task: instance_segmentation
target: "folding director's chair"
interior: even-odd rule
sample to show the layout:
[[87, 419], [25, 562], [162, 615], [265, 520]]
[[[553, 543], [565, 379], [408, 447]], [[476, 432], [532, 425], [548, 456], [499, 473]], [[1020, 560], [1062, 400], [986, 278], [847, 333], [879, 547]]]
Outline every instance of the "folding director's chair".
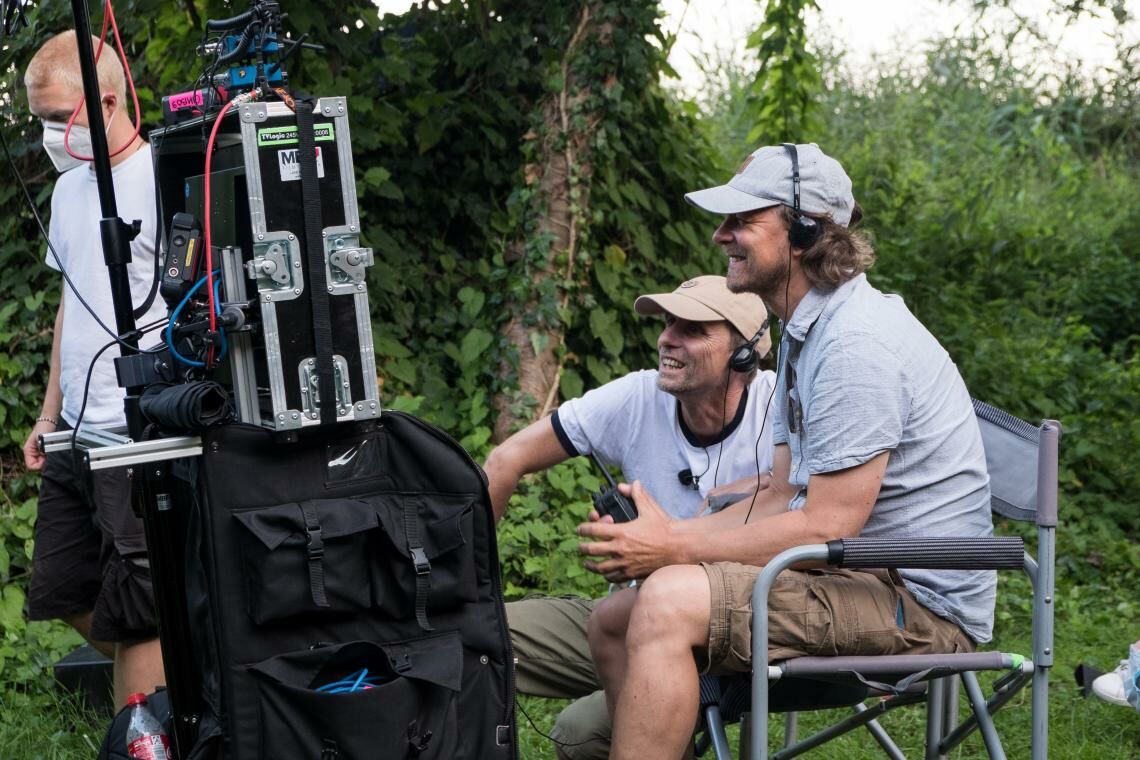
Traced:
[[[1032, 759], [1047, 758], [1048, 716], [1048, 672], [1053, 663], [1055, 529], [1057, 522], [1057, 482], [1060, 423], [1048, 419], [1038, 428], [975, 399], [974, 406], [982, 433], [991, 485], [993, 512], [1010, 519], [1035, 522], [1038, 528], [1037, 558], [1026, 553], [1021, 537], [868, 539], [854, 538], [788, 549], [773, 559], [758, 576], [753, 596], [753, 675], [748, 678], [702, 678], [701, 706], [706, 735], [697, 743], [699, 752], [710, 744], [718, 760], [731, 758], [723, 723], [751, 711], [751, 725], [741, 733], [741, 754], [753, 760], [768, 760], [769, 712], [787, 712], [784, 747], [771, 757], [791, 758], [864, 725], [892, 760], [906, 758], [875, 718], [909, 704], [927, 704], [925, 760], [937, 760], [978, 730], [991, 759], [1006, 758], [992, 716], [1027, 684], [1032, 684]], [[865, 657], [804, 657], [769, 663], [767, 656], [768, 625], [767, 596], [777, 575], [786, 568], [804, 561], [824, 562], [837, 568], [1023, 569], [1033, 584], [1032, 656], [1001, 652]], [[803, 740], [795, 741], [795, 711], [851, 706], [853, 715]], [[960, 679], [971, 708], [969, 715], [959, 723], [956, 678]], [[977, 678], [978, 671], [1004, 671], [985, 696]], [[868, 696], [881, 697], [865, 706]]]

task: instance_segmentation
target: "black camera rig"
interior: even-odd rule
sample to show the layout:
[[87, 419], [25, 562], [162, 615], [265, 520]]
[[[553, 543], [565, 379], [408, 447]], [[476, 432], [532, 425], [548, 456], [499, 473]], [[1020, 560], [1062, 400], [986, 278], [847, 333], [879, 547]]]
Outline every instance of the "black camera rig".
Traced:
[[[185, 592], [180, 579], [181, 538], [174, 507], [179, 497], [170, 472], [176, 461], [202, 454], [200, 431], [231, 420], [259, 426], [286, 440], [295, 440], [302, 428], [374, 420], [381, 416], [365, 273], [374, 260], [371, 249], [362, 247], [346, 98], [311, 98], [291, 93], [283, 63], [309, 44], [286, 38], [282, 26], [286, 17], [276, 0], [252, 0], [248, 11], [231, 18], [206, 22], [214, 38], [198, 49], [207, 62], [192, 91], [164, 99], [165, 126], [150, 133], [159, 209], [160, 292], [171, 313], [161, 348], [139, 352], [127, 273], [131, 242], [138, 227], [118, 219], [105, 134], [92, 129], [93, 155], [102, 213], [101, 230], [122, 354], [115, 362], [120, 386], [125, 387], [126, 428], [105, 429], [80, 425], [73, 431], [43, 435], [41, 445], [46, 453], [73, 449], [90, 470], [132, 466], [133, 499], [145, 522], [168, 687], [175, 716], [175, 743], [186, 749], [193, 744], [199, 714], [195, 672], [184, 653], [190, 650]], [[86, 0], [72, 1], [89, 120], [97, 123], [99, 98]]]
[[[113, 466], [197, 453], [195, 440], [170, 438], [229, 418], [231, 403], [237, 420], [287, 432], [312, 425], [375, 419], [380, 413], [366, 279], [374, 255], [361, 241], [346, 98], [294, 98], [282, 63], [308, 44], [283, 37], [284, 14], [275, 0], [254, 0], [249, 10], [232, 18], [207, 21], [207, 29], [218, 36], [198, 49], [208, 60], [190, 98], [178, 95], [164, 127], [151, 132], [160, 218], [161, 294], [168, 306], [171, 320], [163, 332], [164, 350], [128, 354], [115, 361], [120, 382], [141, 413], [134, 430], [80, 430], [75, 435], [45, 436], [46, 450], [69, 446], [73, 438], [96, 465]], [[129, 238], [124, 224], [114, 219], [115, 236]], [[134, 325], [119, 325], [121, 334], [133, 334]]]

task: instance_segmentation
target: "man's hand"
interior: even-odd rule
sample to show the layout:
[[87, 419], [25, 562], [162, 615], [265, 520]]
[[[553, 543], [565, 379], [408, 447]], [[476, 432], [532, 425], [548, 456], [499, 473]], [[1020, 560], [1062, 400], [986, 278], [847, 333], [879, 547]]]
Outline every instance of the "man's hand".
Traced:
[[624, 484], [619, 485], [622, 494], [633, 499], [639, 514], [637, 519], [619, 524], [612, 523], [612, 518], [593, 519], [596, 512], [591, 515], [592, 521], [578, 526], [578, 534], [595, 541], [579, 544], [579, 553], [588, 556], [609, 558], [599, 561], [585, 561], [586, 568], [601, 575], [613, 584], [643, 578], [659, 568], [684, 561], [678, 555], [677, 538], [672, 525], [673, 521], [637, 480], [632, 485]]
[[46, 461], [46, 456], [38, 447], [38, 437], [43, 434], [54, 432], [56, 428], [55, 424], [49, 421], [42, 420], [35, 423], [23, 446], [24, 461], [28, 470], [37, 471], [42, 469]]

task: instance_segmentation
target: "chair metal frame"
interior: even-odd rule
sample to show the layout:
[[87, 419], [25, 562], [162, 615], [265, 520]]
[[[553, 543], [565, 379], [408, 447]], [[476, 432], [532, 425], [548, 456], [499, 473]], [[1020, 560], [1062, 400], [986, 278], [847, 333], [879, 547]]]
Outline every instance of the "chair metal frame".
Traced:
[[[798, 742], [794, 740], [795, 713], [789, 713], [784, 747], [770, 756], [781, 760], [794, 757], [861, 726], [866, 726], [890, 759], [906, 758], [875, 719], [897, 708], [921, 702], [927, 703], [925, 760], [938, 760], [977, 730], [992, 760], [1006, 758], [992, 716], [1025, 686], [1032, 683], [1032, 760], [1046, 760], [1048, 752], [1048, 676], [1054, 660], [1055, 542], [1060, 422], [1045, 419], [1039, 429], [979, 401], [973, 402], [982, 429], [991, 484], [993, 511], [1007, 518], [1036, 522], [1038, 541], [1036, 558], [1026, 552], [1021, 537], [872, 539], [854, 538], [791, 548], [774, 557], [758, 576], [753, 594], [751, 725], [741, 736], [741, 755], [754, 760], [769, 759], [769, 687], [783, 678], [848, 681], [856, 672], [866, 679], [898, 680], [874, 705], [855, 704], [851, 716]], [[936, 655], [899, 655], [871, 657], [801, 657], [774, 663], [768, 662], [768, 595], [778, 573], [801, 562], [822, 562], [838, 568], [1022, 569], [1030, 579], [1034, 593], [1031, 659], [1013, 653], [988, 652]], [[704, 715], [716, 759], [730, 758], [719, 709], [706, 706]], [[986, 698], [975, 673], [982, 670], [1007, 671], [992, 684], [992, 694]], [[955, 676], [961, 679], [971, 710], [959, 723]]]

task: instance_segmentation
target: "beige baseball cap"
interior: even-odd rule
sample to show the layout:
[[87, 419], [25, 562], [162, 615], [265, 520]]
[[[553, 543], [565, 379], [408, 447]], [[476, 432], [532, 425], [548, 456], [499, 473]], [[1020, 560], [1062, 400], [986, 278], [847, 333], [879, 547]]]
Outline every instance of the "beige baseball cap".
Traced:
[[[762, 299], [753, 293], [734, 293], [727, 288], [725, 277], [717, 275], [703, 275], [684, 282], [671, 293], [641, 295], [636, 299], [634, 307], [637, 314], [648, 315], [667, 313], [678, 318], [693, 321], [728, 321], [749, 341], [767, 324], [768, 314]], [[771, 336], [765, 331], [755, 347], [759, 356], [765, 356], [771, 349]]]

